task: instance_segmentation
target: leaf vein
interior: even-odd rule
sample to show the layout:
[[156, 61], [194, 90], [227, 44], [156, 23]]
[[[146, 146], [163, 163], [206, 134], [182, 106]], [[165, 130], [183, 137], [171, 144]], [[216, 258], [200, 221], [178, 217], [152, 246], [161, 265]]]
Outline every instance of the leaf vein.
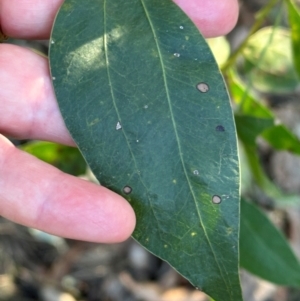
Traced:
[[169, 93], [167, 77], [165, 70], [165, 66], [162, 55], [160, 47], [158, 43], [157, 35], [152, 22], [147, 8], [145, 4], [144, 0], [140, 0], [144, 9], [145, 13], [153, 34], [157, 49], [162, 70], [163, 77], [169, 108], [171, 113], [171, 117], [179, 151], [179, 154], [184, 173], [194, 200], [200, 222], [203, 229], [204, 235], [212, 252], [214, 258], [228, 292], [230, 295], [230, 290], [224, 276], [218, 260], [210, 240], [203, 222], [200, 210], [196, 201], [195, 193], [191, 185], [187, 172], [183, 159], [180, 141], [178, 134], [176, 123], [174, 117], [171, 100], [170, 93]]
[[[103, 15], [104, 13], [104, 19], [103, 17], [104, 23], [104, 32], [103, 37], [104, 49], [106, 65], [107, 74], [108, 80], [110, 84], [110, 91], [114, 107], [119, 121], [121, 122], [121, 118], [120, 113], [118, 109], [112, 83], [110, 71], [109, 66], [108, 49], [107, 44], [108, 46], [106, 31], [107, 26], [106, 21], [106, 6], [107, 0], [104, 0], [103, 5], [104, 3]], [[138, 171], [139, 169], [136, 160], [126, 134], [125, 129], [123, 129], [122, 132], [124, 136], [129, 150], [135, 166]], [[153, 213], [154, 218], [157, 220], [158, 227], [160, 227], [160, 225], [158, 217], [157, 217], [152, 203], [151, 198], [147, 197], [148, 201], [149, 201], [150, 207]], [[139, 176], [140, 180], [142, 184], [145, 188], [147, 192], [149, 192], [147, 187], [143, 181], [140, 175]]]

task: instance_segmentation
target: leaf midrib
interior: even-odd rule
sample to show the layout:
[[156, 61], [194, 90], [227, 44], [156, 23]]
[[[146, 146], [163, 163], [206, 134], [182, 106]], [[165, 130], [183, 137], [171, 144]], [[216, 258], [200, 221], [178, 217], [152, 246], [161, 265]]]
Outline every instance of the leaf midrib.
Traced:
[[193, 189], [190, 181], [188, 175], [184, 162], [182, 155], [180, 140], [178, 134], [176, 123], [174, 117], [169, 90], [167, 82], [167, 76], [166, 76], [164, 63], [160, 47], [158, 43], [157, 35], [150, 17], [149, 13], [145, 4], [144, 0], [140, 0], [144, 10], [151, 29], [153, 34], [159, 57], [162, 70], [163, 77], [166, 94], [171, 115], [171, 118], [178, 147], [179, 155], [184, 172], [187, 181], [192, 195], [200, 222], [204, 232], [204, 234], [212, 253], [221, 275], [228, 292], [231, 296], [231, 292], [223, 274], [210, 240], [206, 231], [202, 218], [201, 213], [196, 200], [195, 193]]
[[[205, 237], [207, 241], [213, 255], [215, 261], [220, 272], [222, 278], [230, 296], [231, 292], [226, 281], [216, 255], [213, 248], [205, 227], [202, 218], [200, 210], [196, 201], [195, 193], [193, 189], [190, 181], [188, 175], [184, 162], [182, 155], [180, 141], [174, 116], [168, 87], [167, 82], [167, 77], [165, 72], [165, 68], [160, 47], [157, 41], [157, 35], [151, 20], [146, 6], [144, 0], [140, 0], [146, 16], [153, 34], [158, 53], [162, 71], [167, 100], [168, 100], [169, 109], [171, 114], [171, 118], [177, 143], [178, 145], [179, 155], [183, 170], [192, 195], [199, 219], [201, 225], [203, 229]], [[104, 39], [103, 37], [104, 45], [105, 55], [107, 70], [107, 74], [109, 82], [112, 83], [111, 76], [109, 70], [109, 64], [107, 44], [106, 29], [107, 28], [106, 21], [106, 4], [107, 0], [104, 0]], [[121, 122], [121, 117], [118, 109], [116, 103], [114, 92], [111, 83], [110, 87], [110, 91], [112, 98], [114, 107], [119, 121]], [[135, 157], [133, 153], [126, 134], [122, 131], [129, 149], [136, 168], [137, 168], [137, 163]], [[149, 198], [148, 200], [154, 216], [157, 220], [155, 213], [151, 204], [151, 200]], [[142, 183], [146, 190], [148, 190], [145, 184], [140, 176], [141, 183]]]

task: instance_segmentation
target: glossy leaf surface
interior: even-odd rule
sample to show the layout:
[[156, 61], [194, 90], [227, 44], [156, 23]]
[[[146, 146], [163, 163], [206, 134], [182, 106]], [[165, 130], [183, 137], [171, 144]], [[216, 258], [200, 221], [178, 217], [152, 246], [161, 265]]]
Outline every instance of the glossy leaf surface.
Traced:
[[66, 124], [94, 173], [103, 185], [124, 196], [134, 207], [137, 217], [137, 225], [133, 236], [148, 250], [168, 262], [194, 285], [213, 297], [217, 301], [242, 301], [238, 272], [239, 188], [239, 172], [235, 128], [231, 109], [226, 89], [216, 63], [206, 43], [194, 25], [177, 6], [169, 0], [130, 0], [126, 1], [108, 0], [66, 0], [57, 17], [52, 34], [50, 53], [51, 70], [56, 94]]
[[243, 200], [241, 201], [241, 230], [240, 251], [241, 257], [240, 262], [241, 266], [245, 268], [252, 273], [267, 280], [281, 285], [300, 286], [300, 265], [283, 234], [272, 224], [265, 214], [254, 205]]

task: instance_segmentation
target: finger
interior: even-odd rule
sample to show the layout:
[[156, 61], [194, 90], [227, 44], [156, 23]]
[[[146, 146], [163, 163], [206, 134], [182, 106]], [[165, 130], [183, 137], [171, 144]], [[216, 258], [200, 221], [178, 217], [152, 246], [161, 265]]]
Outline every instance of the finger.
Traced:
[[33, 39], [48, 39], [49, 37], [52, 25], [57, 12], [64, 0], [0, 0], [0, 21], [3, 32], [11, 37]]
[[105, 188], [69, 175], [64, 174], [55, 168], [40, 161], [34, 157], [21, 151], [13, 146], [7, 139], [0, 135], [0, 214], [4, 217], [21, 224], [41, 230], [56, 235], [69, 238], [96, 242], [113, 243], [123, 241], [131, 235], [135, 225], [135, 215], [128, 202], [120, 196]]
[[0, 132], [9, 136], [21, 139], [35, 139], [46, 140], [64, 144], [75, 145], [65, 126], [58, 107], [49, 76], [48, 60], [30, 50], [16, 46], [7, 44], [0, 44], [0, 86], [6, 89], [0, 89], [0, 98], [1, 102], [0, 111]]
[[[9, 36], [13, 37], [24, 38], [46, 39], [49, 38], [51, 28], [56, 14], [63, 0], [0, 0], [0, 18], [3, 31]], [[237, 0], [174, 0], [186, 13], [200, 29], [204, 36], [211, 37], [225, 34], [232, 29], [236, 22], [238, 14], [238, 5]]]
[[238, 1], [234, 0], [188, 0], [173, 0], [190, 18], [199, 29], [206, 38], [209, 38], [224, 35], [230, 32], [236, 24], [238, 17], [239, 10]]

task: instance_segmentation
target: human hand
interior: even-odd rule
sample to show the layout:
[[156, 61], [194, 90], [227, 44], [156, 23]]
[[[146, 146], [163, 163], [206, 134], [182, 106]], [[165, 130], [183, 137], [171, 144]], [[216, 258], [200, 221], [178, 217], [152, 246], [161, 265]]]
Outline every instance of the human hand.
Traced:
[[[65, 126], [56, 101], [52, 87], [47, 59], [27, 49], [17, 46], [6, 44], [0, 44], [0, 134], [0, 169], [0, 214], [4, 217], [18, 223], [64, 237], [89, 241], [110, 243], [124, 241], [132, 232], [135, 225], [135, 215], [128, 202], [120, 196], [105, 188], [63, 173], [55, 168], [16, 148], [12, 144], [4, 135], [24, 139], [35, 139], [46, 140], [69, 145], [75, 145]], [[12, 37], [28, 39], [48, 39], [54, 18], [62, 0], [0, 0], [0, 24], [4, 33]], [[190, 17], [206, 37], [222, 35], [230, 31], [235, 24], [238, 14], [238, 7], [237, 0], [174, 0]]]

